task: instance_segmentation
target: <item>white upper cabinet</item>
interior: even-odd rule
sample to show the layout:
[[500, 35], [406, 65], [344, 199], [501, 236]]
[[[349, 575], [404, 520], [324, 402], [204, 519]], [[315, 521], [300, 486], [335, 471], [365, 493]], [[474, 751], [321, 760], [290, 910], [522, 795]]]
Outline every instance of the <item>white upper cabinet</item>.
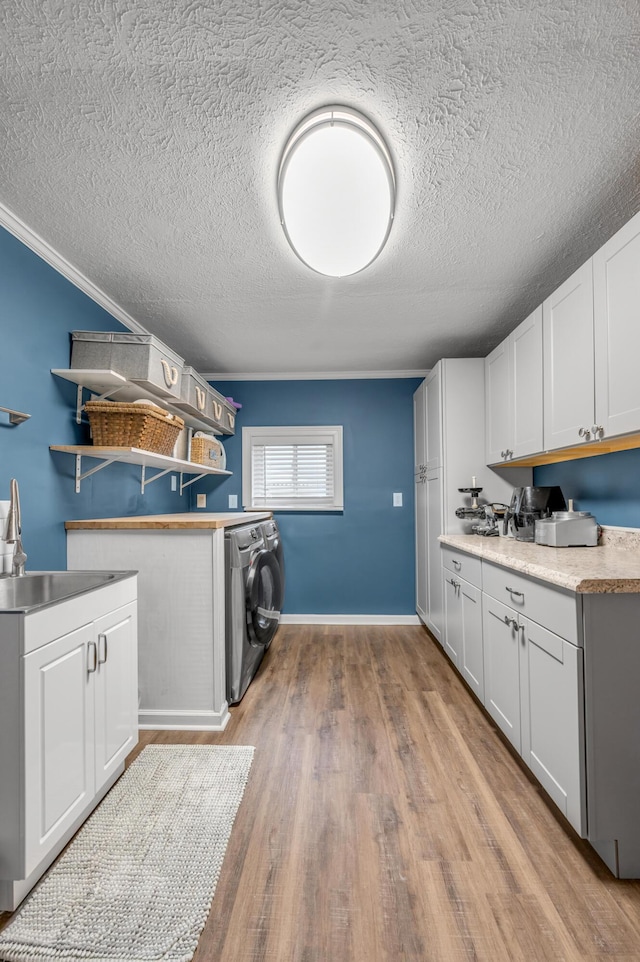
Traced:
[[510, 400], [510, 382], [509, 339], [507, 338], [496, 347], [485, 359], [486, 461], [491, 464], [507, 460], [512, 438], [512, 410]]
[[596, 364], [595, 369], [596, 424], [598, 436], [608, 436], [640, 431], [640, 379], [638, 375], [638, 359], [640, 355], [640, 215], [637, 215], [593, 256]]
[[514, 330], [485, 360], [486, 459], [488, 464], [496, 464], [539, 452], [543, 447], [543, 365], [542, 342], [542, 309], [540, 306]]
[[592, 262], [588, 260], [543, 303], [544, 379], [544, 447], [548, 450], [576, 445], [592, 439], [595, 413], [594, 396], [594, 327]]
[[516, 328], [510, 336], [511, 396], [513, 405], [511, 457], [517, 458], [541, 451], [543, 446], [543, 313], [541, 305]]

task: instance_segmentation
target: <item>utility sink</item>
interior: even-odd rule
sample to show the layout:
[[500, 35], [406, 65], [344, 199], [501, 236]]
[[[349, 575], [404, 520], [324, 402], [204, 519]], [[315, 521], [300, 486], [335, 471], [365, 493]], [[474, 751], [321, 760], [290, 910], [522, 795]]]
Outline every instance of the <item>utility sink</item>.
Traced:
[[52, 572], [26, 572], [23, 576], [14, 577], [8, 576], [0, 577], [0, 613], [10, 611], [24, 611], [60, 603], [68, 598], [120, 580], [134, 572], [120, 571], [54, 571]]

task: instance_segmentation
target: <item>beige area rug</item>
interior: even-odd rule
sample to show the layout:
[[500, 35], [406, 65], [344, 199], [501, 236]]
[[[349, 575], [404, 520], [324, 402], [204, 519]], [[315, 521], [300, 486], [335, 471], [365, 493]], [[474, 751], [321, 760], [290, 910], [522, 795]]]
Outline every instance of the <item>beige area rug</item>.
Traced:
[[72, 841], [69, 847], [25, 902], [18, 914], [0, 935], [0, 959], [10, 962], [44, 962], [48, 960], [107, 962], [187, 962], [192, 958], [209, 912], [231, 830], [247, 781], [254, 751], [253, 747], [173, 746], [147, 746], [126, 771]]

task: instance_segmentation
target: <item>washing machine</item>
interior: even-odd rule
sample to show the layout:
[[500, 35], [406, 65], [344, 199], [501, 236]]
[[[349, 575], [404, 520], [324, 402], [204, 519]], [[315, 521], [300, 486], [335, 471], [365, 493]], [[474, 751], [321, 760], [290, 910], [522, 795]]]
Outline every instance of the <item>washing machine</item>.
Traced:
[[226, 676], [227, 700], [231, 705], [240, 701], [255, 674], [278, 627], [284, 592], [283, 569], [277, 555], [282, 552], [277, 526], [267, 534], [259, 522], [226, 529], [225, 538], [226, 597]]

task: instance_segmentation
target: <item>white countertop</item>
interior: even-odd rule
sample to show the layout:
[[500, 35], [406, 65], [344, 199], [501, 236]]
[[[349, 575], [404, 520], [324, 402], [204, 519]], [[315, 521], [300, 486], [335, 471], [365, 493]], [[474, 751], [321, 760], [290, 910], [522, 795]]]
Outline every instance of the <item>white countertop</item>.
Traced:
[[487, 538], [475, 535], [444, 535], [439, 538], [440, 542], [491, 562], [578, 593], [640, 593], [640, 549], [634, 543], [632, 547], [606, 544], [593, 547], [577, 547], [555, 548], [515, 540], [511, 538], [493, 537]]

